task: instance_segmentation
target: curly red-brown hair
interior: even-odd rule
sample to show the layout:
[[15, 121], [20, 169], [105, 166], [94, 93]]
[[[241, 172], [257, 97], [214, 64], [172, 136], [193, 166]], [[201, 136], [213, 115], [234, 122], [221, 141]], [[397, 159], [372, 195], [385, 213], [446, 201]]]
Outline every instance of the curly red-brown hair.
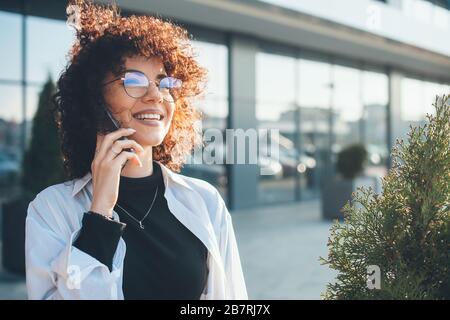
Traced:
[[207, 70], [199, 65], [196, 59], [196, 54], [190, 42], [191, 37], [186, 30], [170, 21], [158, 17], [133, 15], [126, 17], [122, 17], [116, 5], [105, 6], [95, 5], [85, 0], [69, 0], [68, 13], [72, 10], [71, 20], [76, 30], [76, 40], [70, 52], [70, 61], [58, 80], [55, 98], [55, 111], [61, 139], [61, 146], [66, 170], [71, 178], [81, 177], [89, 171], [94, 156], [97, 132], [109, 131], [105, 126], [106, 116], [103, 106], [104, 100], [100, 85], [108, 71], [116, 75], [123, 71], [125, 58], [138, 55], [149, 57], [156, 56], [161, 57], [166, 71], [169, 75], [182, 80], [182, 87], [173, 91], [176, 104], [171, 126], [162, 144], [153, 148], [153, 159], [158, 160], [173, 171], [179, 171], [185, 161], [186, 157], [201, 140], [194, 124], [201, 119], [201, 114], [193, 105], [193, 97], [200, 97], [204, 91]]

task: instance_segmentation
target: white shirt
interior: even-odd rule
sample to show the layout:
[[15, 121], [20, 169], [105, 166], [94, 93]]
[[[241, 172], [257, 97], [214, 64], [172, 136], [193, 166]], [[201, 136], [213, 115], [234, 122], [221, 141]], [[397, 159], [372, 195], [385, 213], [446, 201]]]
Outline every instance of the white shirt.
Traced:
[[[51, 186], [40, 192], [29, 205], [26, 221], [26, 241], [25, 246], [26, 268], [26, 282], [29, 299], [124, 299], [122, 285], [124, 260], [126, 249], [125, 241], [120, 238], [113, 260], [113, 271], [96, 259], [72, 245], [81, 229], [83, 214], [90, 209], [92, 190], [91, 174], [89, 173], [82, 178]], [[248, 299], [246, 288], [232, 222], [232, 218], [217, 190], [207, 182], [175, 173], [158, 162], [161, 166], [165, 187], [164, 195], [171, 213], [195, 235], [200, 239], [208, 250], [207, 264], [208, 268], [208, 279], [200, 300], [211, 299]], [[113, 210], [113, 218], [119, 222], [119, 215]]]

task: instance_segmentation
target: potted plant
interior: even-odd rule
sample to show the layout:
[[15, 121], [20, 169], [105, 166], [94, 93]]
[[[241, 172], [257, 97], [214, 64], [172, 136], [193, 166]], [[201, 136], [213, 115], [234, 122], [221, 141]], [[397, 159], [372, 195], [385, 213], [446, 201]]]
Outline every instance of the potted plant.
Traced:
[[356, 189], [355, 178], [363, 172], [367, 159], [367, 152], [364, 146], [360, 144], [355, 144], [347, 146], [338, 153], [336, 167], [337, 175], [332, 179], [324, 184], [322, 191], [322, 215], [324, 219], [335, 219], [344, 218], [341, 209], [345, 203], [351, 199], [352, 194]]
[[53, 107], [53, 96], [55, 89], [54, 85], [50, 77], [44, 85], [39, 97], [38, 107], [33, 120], [31, 140], [23, 158], [22, 165], [22, 172], [20, 184], [21, 190], [18, 196], [5, 202], [2, 207], [2, 259], [4, 268], [9, 271], [21, 274], [25, 272], [25, 257], [24, 253], [25, 237], [25, 221], [29, 202], [34, 199], [37, 193], [46, 187], [64, 181], [64, 175], [63, 164], [60, 151], [56, 124], [52, 113]]

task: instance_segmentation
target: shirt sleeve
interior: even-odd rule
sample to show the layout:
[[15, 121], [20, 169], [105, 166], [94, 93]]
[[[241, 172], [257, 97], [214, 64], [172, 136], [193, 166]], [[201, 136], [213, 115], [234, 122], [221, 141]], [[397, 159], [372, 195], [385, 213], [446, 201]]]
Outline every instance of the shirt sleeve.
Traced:
[[84, 213], [82, 223], [82, 227], [78, 236], [73, 245], [77, 248], [92, 256], [108, 267], [111, 272], [112, 268], [113, 257], [119, 241], [125, 227], [125, 224], [108, 218], [100, 214], [88, 211], [90, 212]]
[[[121, 288], [121, 283], [123, 275], [123, 263], [125, 255], [124, 245], [117, 245], [117, 249], [113, 260], [112, 271], [103, 263], [96, 258], [73, 245], [82, 230], [70, 231], [67, 221], [62, 221], [63, 214], [79, 214], [75, 212], [62, 213], [61, 210], [72, 210], [70, 206], [60, 205], [61, 198], [57, 192], [48, 191], [40, 194], [29, 204], [26, 221], [25, 241], [26, 285], [29, 300], [57, 300], [61, 299], [70, 300], [110, 300], [123, 299]], [[84, 232], [88, 233], [88, 226]]]

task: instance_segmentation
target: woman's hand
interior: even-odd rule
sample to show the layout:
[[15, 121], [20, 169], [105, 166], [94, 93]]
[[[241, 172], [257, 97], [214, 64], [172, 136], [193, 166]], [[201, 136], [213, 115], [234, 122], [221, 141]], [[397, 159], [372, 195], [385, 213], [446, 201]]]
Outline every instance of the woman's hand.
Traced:
[[95, 157], [91, 165], [93, 184], [93, 198], [90, 210], [108, 217], [112, 217], [112, 212], [118, 198], [119, 186], [121, 169], [128, 160], [132, 160], [134, 164], [142, 167], [142, 164], [138, 156], [134, 153], [122, 149], [132, 148], [137, 152], [143, 152], [143, 147], [133, 140], [117, 140], [123, 136], [128, 136], [136, 132], [130, 128], [122, 128], [118, 130], [103, 136], [97, 134], [97, 144]]

